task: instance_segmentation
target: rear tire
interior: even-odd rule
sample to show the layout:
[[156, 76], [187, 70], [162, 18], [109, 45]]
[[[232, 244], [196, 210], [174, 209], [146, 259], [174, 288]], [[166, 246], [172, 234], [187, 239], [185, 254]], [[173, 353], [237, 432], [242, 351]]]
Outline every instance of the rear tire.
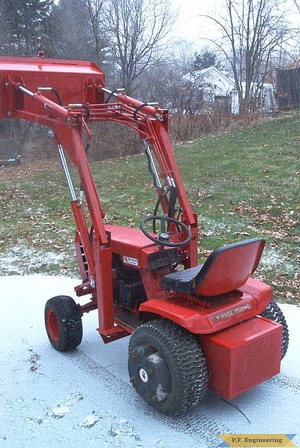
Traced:
[[51, 344], [57, 350], [62, 352], [75, 350], [74, 349], [81, 343], [83, 334], [81, 316], [78, 307], [73, 299], [68, 296], [55, 296], [47, 301], [45, 308], [45, 321], [46, 331]]
[[282, 324], [283, 328], [282, 341], [282, 354], [281, 359], [283, 359], [287, 351], [289, 343], [289, 332], [287, 324], [283, 313], [278, 305], [275, 301], [271, 301], [270, 303], [265, 310], [261, 314], [262, 316], [275, 322], [278, 323]]
[[170, 321], [162, 320], [149, 321], [137, 328], [132, 335], [129, 346], [129, 355], [128, 368], [131, 382], [140, 396], [153, 407], [164, 414], [172, 416], [179, 415], [196, 405], [202, 398], [207, 388], [208, 376], [205, 359], [196, 338], [190, 332]]

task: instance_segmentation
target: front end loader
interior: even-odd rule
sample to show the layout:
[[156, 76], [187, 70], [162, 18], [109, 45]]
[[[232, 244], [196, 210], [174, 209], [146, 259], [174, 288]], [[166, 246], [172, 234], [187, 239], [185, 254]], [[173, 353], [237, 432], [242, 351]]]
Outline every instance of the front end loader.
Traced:
[[[143, 103], [126, 95], [122, 90], [109, 91], [105, 86], [104, 72], [92, 62], [30, 58], [0, 57], [1, 94], [0, 99], [0, 118], [23, 119], [48, 127], [59, 154], [71, 197], [71, 207], [76, 225], [75, 246], [81, 280], [74, 292], [81, 304], [69, 296], [61, 295], [48, 299], [45, 308], [45, 326], [51, 344], [58, 351], [70, 351], [78, 347], [82, 339], [82, 319], [85, 313], [97, 311], [99, 324], [98, 331], [105, 344], [130, 335], [128, 365], [129, 379], [137, 393], [151, 406], [166, 415], [179, 415], [199, 403], [208, 387], [229, 401], [279, 373], [281, 361], [288, 348], [288, 329], [284, 316], [273, 298], [272, 287], [252, 277], [264, 250], [265, 240], [259, 237], [233, 243], [215, 249], [203, 264], [198, 263], [198, 227], [197, 216], [192, 209], [173, 152], [168, 133], [168, 111], [152, 103]], [[141, 228], [108, 224], [105, 219], [105, 212], [92, 173], [83, 141], [92, 138], [89, 123], [114, 122], [128, 127], [138, 133], [144, 148], [146, 168], [153, 181], [156, 193], [152, 215], [141, 216]], [[78, 195], [68, 168], [69, 160], [78, 172], [82, 193]]]

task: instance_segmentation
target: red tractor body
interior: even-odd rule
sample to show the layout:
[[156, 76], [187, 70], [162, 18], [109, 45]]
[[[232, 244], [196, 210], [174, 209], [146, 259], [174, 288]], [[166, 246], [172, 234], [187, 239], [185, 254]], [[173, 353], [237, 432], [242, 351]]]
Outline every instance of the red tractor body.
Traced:
[[[288, 343], [288, 330], [282, 313], [272, 298], [273, 294], [271, 287], [260, 281], [251, 278], [261, 258], [265, 242], [259, 237], [217, 248], [203, 265], [198, 265], [197, 247], [198, 243], [197, 215], [192, 211], [174, 156], [168, 133], [168, 112], [152, 104], [142, 103], [120, 92], [105, 89], [103, 71], [93, 63], [82, 61], [62, 61], [37, 58], [33, 59], [0, 57], [1, 94], [0, 99], [0, 118], [16, 118], [38, 123], [49, 128], [60, 155], [71, 195], [71, 205], [76, 225], [75, 247], [82, 281], [75, 289], [78, 297], [87, 297], [86, 304], [78, 305], [71, 298], [60, 296], [51, 299], [46, 303], [45, 316], [46, 328], [51, 344], [59, 351], [73, 350], [81, 342], [82, 334], [81, 317], [86, 312], [97, 309], [99, 321], [99, 332], [105, 343], [132, 334], [129, 349], [129, 373], [131, 382], [144, 400], [160, 411], [170, 415], [181, 414], [200, 400], [207, 386], [229, 400], [277, 374]], [[103, 206], [92, 175], [83, 142], [83, 133], [92, 138], [88, 123], [105, 121], [124, 124], [138, 133], [144, 144], [146, 161], [157, 192], [157, 201], [153, 215], [144, 218], [140, 229], [116, 225], [106, 224]], [[65, 153], [77, 169], [89, 217], [87, 221], [82, 202], [76, 194], [66, 161]]]

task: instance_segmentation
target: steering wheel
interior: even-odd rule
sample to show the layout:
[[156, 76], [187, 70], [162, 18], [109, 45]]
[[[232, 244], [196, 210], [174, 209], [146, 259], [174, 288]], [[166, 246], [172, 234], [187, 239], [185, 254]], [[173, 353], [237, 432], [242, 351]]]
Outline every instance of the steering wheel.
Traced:
[[[159, 215], [151, 216], [153, 215], [143, 218], [141, 225], [141, 229], [145, 236], [149, 238], [152, 241], [158, 244], [169, 247], [180, 247], [185, 245], [189, 243], [192, 237], [192, 233], [188, 226], [182, 222], [176, 219], [166, 216], [157, 216]], [[167, 230], [167, 223], [173, 223], [180, 228], [185, 231], [187, 235], [186, 239], [180, 242], [174, 242], [170, 241], [170, 235]], [[150, 221], [154, 222], [156, 221], [160, 221], [160, 233], [156, 239], [151, 233], [146, 230], [146, 223]]]

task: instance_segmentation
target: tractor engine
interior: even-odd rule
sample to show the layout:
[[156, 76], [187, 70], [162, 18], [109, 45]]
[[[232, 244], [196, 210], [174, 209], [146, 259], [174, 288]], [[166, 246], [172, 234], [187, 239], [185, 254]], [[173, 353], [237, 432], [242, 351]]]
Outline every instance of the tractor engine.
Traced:
[[139, 271], [123, 264], [120, 255], [114, 254], [113, 257], [113, 295], [115, 308], [124, 308], [138, 312], [140, 305], [147, 300], [145, 289], [142, 282], [141, 276]]

